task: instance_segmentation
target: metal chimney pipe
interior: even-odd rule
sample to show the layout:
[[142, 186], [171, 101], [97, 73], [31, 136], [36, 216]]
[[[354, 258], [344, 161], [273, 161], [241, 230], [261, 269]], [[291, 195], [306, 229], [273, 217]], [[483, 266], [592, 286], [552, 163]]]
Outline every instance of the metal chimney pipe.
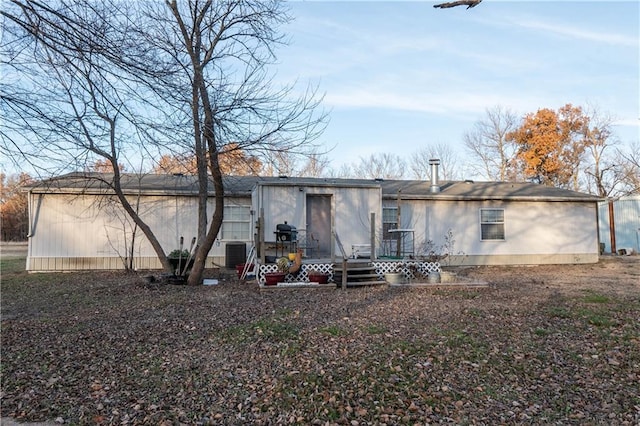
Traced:
[[439, 193], [440, 191], [438, 171], [438, 167], [440, 163], [440, 159], [430, 159], [429, 164], [431, 167], [431, 180], [430, 193]]

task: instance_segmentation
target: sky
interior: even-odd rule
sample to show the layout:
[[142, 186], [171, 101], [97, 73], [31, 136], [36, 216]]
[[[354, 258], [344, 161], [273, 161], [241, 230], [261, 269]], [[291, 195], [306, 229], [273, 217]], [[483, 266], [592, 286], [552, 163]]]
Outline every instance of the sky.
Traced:
[[407, 160], [412, 153], [426, 146], [446, 143], [463, 159], [467, 156], [462, 136], [487, 115], [485, 110], [498, 106], [510, 109], [519, 116], [545, 108], [557, 109], [568, 103], [578, 106], [593, 106], [615, 118], [614, 132], [623, 144], [640, 140], [640, 1], [512, 1], [486, 0], [474, 8], [435, 9], [430, 1], [296, 1], [289, 4], [294, 20], [283, 28], [289, 38], [289, 45], [278, 51], [277, 80], [316, 85], [324, 97], [323, 105], [330, 113], [330, 121], [319, 141], [327, 149], [334, 169], [375, 153], [394, 153]]
[[[464, 134], [473, 130], [474, 124], [486, 117], [486, 110], [495, 107], [509, 109], [521, 117], [542, 108], [558, 109], [568, 103], [583, 107], [592, 106], [615, 118], [614, 134], [624, 145], [640, 141], [640, 1], [502, 0], [485, 0], [474, 8], [434, 9], [435, 1], [398, 1], [394, 0], [358, 1], [294, 0], [288, 3], [293, 20], [281, 28], [290, 42], [276, 51], [278, 61], [272, 69], [276, 83], [287, 84], [295, 81], [300, 90], [313, 85], [324, 95], [323, 106], [329, 114], [329, 123], [318, 141], [328, 152], [331, 168], [337, 171], [343, 164], [353, 164], [373, 154], [396, 154], [408, 162], [412, 153], [425, 148], [447, 143], [461, 163], [471, 160], [463, 144]], [[0, 158], [0, 168], [11, 170], [12, 165]], [[479, 179], [483, 177], [467, 174], [458, 178]]]

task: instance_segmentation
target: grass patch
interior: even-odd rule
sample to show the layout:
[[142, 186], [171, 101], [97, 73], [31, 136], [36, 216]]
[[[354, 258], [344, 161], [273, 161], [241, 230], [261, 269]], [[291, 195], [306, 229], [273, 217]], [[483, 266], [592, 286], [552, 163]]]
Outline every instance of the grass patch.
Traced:
[[552, 333], [548, 330], [544, 328], [539, 327], [534, 330], [534, 334], [541, 337], [547, 336], [551, 334]]
[[382, 334], [386, 333], [388, 330], [386, 327], [378, 325], [372, 324], [366, 326], [366, 332], [373, 335]]
[[616, 324], [616, 321], [611, 318], [607, 313], [599, 311], [585, 309], [580, 311], [580, 316], [584, 318], [588, 323], [597, 327], [610, 327]]
[[604, 295], [591, 291], [586, 291], [585, 294], [582, 299], [583, 302], [588, 303], [599, 304], [606, 303], [610, 302], [610, 298]]
[[483, 311], [477, 308], [469, 308], [467, 311], [468, 315], [475, 317], [482, 317], [484, 316]]
[[336, 325], [329, 325], [331, 326], [327, 326], [320, 329], [321, 332], [335, 337], [342, 336], [347, 334], [347, 331], [340, 327]]
[[254, 322], [230, 327], [224, 330], [221, 334], [222, 338], [234, 342], [243, 343], [249, 340], [262, 337], [277, 341], [285, 341], [297, 339], [299, 335], [299, 327], [295, 324], [271, 318], [265, 318]]
[[253, 329], [257, 335], [263, 336], [282, 341], [296, 338], [299, 334], [299, 329], [295, 324], [269, 319], [259, 320], [253, 324]]
[[568, 319], [572, 317], [571, 311], [566, 307], [558, 306], [554, 306], [547, 308], [547, 312], [549, 316], [555, 318]]
[[11, 274], [16, 274], [20, 273], [25, 272], [26, 268], [26, 258], [8, 258], [4, 259], [0, 259], [0, 272], [2, 275]]

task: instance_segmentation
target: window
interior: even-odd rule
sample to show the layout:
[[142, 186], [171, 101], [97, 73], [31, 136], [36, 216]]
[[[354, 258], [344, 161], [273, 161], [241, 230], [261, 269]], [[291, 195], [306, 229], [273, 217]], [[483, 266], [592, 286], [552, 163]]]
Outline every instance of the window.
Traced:
[[397, 207], [383, 207], [382, 212], [383, 235], [382, 240], [396, 240], [398, 236], [388, 232], [391, 229], [398, 229], [397, 217], [398, 211]]
[[481, 209], [480, 212], [481, 238], [482, 241], [493, 240], [505, 240], [504, 217], [504, 209]]
[[221, 232], [221, 240], [250, 240], [250, 206], [245, 206], [229, 205], [224, 207], [224, 217]]

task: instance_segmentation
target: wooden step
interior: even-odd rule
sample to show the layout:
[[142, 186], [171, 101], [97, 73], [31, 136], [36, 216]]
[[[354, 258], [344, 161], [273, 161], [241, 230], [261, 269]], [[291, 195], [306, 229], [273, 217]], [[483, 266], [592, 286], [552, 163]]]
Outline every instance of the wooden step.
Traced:
[[[367, 266], [357, 266], [353, 267], [349, 266], [346, 268], [348, 272], [354, 272], [375, 271], [376, 267], [369, 265]], [[336, 266], [333, 268], [334, 272], [342, 272], [342, 267], [340, 266]]]
[[[347, 279], [348, 281], [353, 280], [377, 280], [379, 276], [375, 273], [370, 273], [354, 274], [348, 273], [347, 275]], [[341, 281], [342, 277], [342, 273], [334, 273], [334, 278], [333, 276], [334, 281]]]
[[352, 261], [347, 262], [344, 269], [345, 264], [339, 263], [334, 264], [333, 272], [334, 271], [333, 280], [339, 289], [342, 285], [342, 279], [344, 274], [346, 273], [346, 286], [349, 287], [376, 286], [383, 285], [387, 285], [387, 282], [379, 279], [376, 269], [371, 263], [370, 260], [356, 262]]

